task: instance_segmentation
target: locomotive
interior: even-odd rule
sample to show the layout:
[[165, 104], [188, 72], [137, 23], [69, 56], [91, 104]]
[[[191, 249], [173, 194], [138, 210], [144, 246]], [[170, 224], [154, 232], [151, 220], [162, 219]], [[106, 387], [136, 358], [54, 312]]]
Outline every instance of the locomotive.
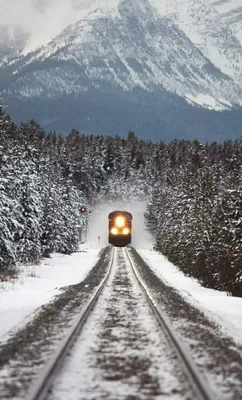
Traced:
[[126, 211], [114, 211], [110, 213], [108, 217], [109, 221], [109, 243], [112, 244], [117, 247], [123, 247], [131, 243], [132, 223], [132, 214]]

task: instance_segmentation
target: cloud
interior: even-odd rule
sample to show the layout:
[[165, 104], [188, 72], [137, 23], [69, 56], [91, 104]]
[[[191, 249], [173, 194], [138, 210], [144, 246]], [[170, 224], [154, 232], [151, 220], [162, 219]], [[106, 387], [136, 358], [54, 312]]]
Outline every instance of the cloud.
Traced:
[[84, 10], [88, 8], [94, 0], [13, 0], [0, 0], [0, 26], [7, 26], [10, 37], [14, 35], [15, 29], [16, 27], [20, 27], [29, 34], [29, 38], [27, 46], [28, 50], [44, 43], [62, 31], [65, 27], [81, 18]]

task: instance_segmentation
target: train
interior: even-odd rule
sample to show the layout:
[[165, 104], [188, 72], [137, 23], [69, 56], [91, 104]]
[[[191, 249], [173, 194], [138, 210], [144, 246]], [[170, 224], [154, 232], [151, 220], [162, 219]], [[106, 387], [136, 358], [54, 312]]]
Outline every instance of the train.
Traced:
[[109, 243], [115, 246], [116, 247], [124, 247], [131, 243], [132, 227], [132, 214], [126, 211], [114, 211], [109, 214], [108, 218], [109, 222]]

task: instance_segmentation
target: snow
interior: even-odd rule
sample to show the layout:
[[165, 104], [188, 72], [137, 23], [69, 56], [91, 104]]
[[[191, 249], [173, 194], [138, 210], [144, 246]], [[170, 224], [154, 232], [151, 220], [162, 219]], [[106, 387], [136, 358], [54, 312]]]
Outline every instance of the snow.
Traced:
[[62, 287], [77, 283], [83, 280], [95, 263], [97, 259], [100, 248], [108, 245], [108, 213], [117, 209], [130, 211], [134, 215], [133, 232], [133, 245], [145, 248], [150, 248], [154, 242], [145, 228], [144, 214], [146, 201], [141, 202], [111, 202], [105, 205], [100, 205], [98, 209], [94, 210], [89, 229], [87, 238], [88, 244], [80, 245], [80, 252], [70, 255], [54, 254], [49, 258], [43, 259], [39, 265], [27, 265], [21, 266], [19, 276], [11, 281], [7, 282], [0, 282], [0, 342], [7, 339], [11, 333], [30, 320], [37, 309], [52, 300], [54, 296], [60, 292]]
[[[220, 15], [208, 0], [200, 0], [197, 4], [194, 0], [170, 1], [151, 0], [147, 2], [122, 2], [118, 0], [96, 0], [76, 15], [71, 24], [51, 41], [28, 57], [21, 60], [21, 68], [37, 61], [44, 62], [50, 58], [55, 59], [58, 63], [63, 61], [61, 68], [51, 68], [32, 72], [17, 80], [17, 84], [8, 88], [7, 93], [10, 97], [14, 92], [26, 98], [46, 96], [57, 97], [63, 94], [73, 94], [85, 92], [89, 86], [102, 89], [107, 82], [117, 88], [129, 91], [135, 88], [141, 88], [151, 92], [162, 87], [185, 98], [188, 92], [187, 101], [213, 109], [226, 109], [226, 102], [230, 104], [242, 104], [241, 95], [241, 87], [242, 71], [241, 67], [242, 49], [235, 35], [239, 35], [241, 30], [238, 25], [234, 33], [235, 25], [228, 23], [232, 30], [221, 33], [217, 27], [217, 20]], [[79, 73], [66, 66], [75, 63], [84, 71], [85, 79], [80, 80]], [[223, 72], [231, 77], [231, 80], [214, 69], [213, 65], [209, 63], [208, 59]], [[131, 29], [128, 22], [131, 14], [134, 19], [136, 28]], [[226, 100], [225, 105], [219, 102], [220, 96]], [[136, 70], [134, 65], [140, 66]], [[223, 18], [229, 18], [227, 14]]]
[[228, 105], [231, 107], [232, 105], [227, 102], [225, 101], [227, 100], [220, 99], [221, 103], [217, 101], [212, 97], [210, 95], [200, 94], [196, 95], [198, 96], [194, 96], [190, 94], [186, 94], [186, 98], [189, 102], [198, 104], [202, 106], [210, 109], [221, 110], [227, 109], [228, 108], [222, 105], [223, 103]]
[[[232, 78], [231, 82], [222, 81], [222, 85], [218, 88], [217, 78], [213, 81], [204, 68], [204, 61], [200, 52], [191, 62], [201, 72], [194, 76], [193, 89], [195, 98], [200, 95], [207, 96], [203, 86], [208, 90], [212, 101], [199, 103], [199, 97], [197, 104], [216, 109], [224, 109], [217, 102], [219, 92], [230, 102], [235, 103], [239, 102], [238, 95], [234, 96], [233, 92], [238, 90], [237, 84], [241, 89], [242, 73], [242, 35], [241, 0], [220, 1], [214, 0], [148, 0], [155, 9], [157, 16], [168, 17], [180, 30], [186, 34], [191, 41], [201, 52], [210, 61], [225, 74]], [[45, 46], [40, 50], [39, 57], [47, 58], [58, 52], [66, 42], [72, 53], [77, 50], [71, 48], [69, 38], [64, 36], [72, 33], [72, 37], [76, 38], [75, 42], [76, 48], [84, 46], [86, 54], [87, 48], [86, 44], [94, 38], [95, 43], [97, 39], [97, 31], [104, 31], [100, 21], [108, 19], [111, 27], [116, 20], [116, 26], [120, 25], [123, 17], [120, 8], [121, 0], [91, 0], [84, 3], [74, 11], [71, 7], [66, 9], [61, 2], [55, 22], [51, 23], [44, 35], [39, 35], [39, 31], [31, 34], [29, 41], [22, 53], [22, 56], [42, 45]], [[138, 86], [151, 90], [153, 84], [161, 84], [168, 90], [184, 96], [184, 91], [190, 88], [189, 82], [193, 76], [193, 69], [189, 68], [190, 60], [186, 56], [186, 51], [190, 52], [190, 45], [175, 38], [172, 45], [168, 43], [168, 54], [172, 54], [171, 58], [167, 60], [167, 52], [162, 50], [161, 59], [158, 52], [150, 51], [155, 55], [156, 63], [149, 55], [147, 60], [151, 65], [152, 74], [146, 72], [138, 75], [126, 62], [128, 48], [130, 47], [132, 55], [137, 53], [136, 58], [141, 61], [143, 57], [140, 53], [136, 42], [134, 51], [133, 46], [127, 46], [120, 53], [115, 43], [115, 36], [105, 33], [107, 41], [112, 43], [111, 49], [114, 55], [118, 56], [128, 72], [122, 78], [108, 63], [103, 72], [100, 67], [95, 70], [96, 76], [98, 74], [108, 80], [114, 80], [115, 84], [126, 90]], [[174, 64], [172, 60], [176, 58], [178, 65], [178, 70], [173, 68], [171, 80], [161, 71], [163, 58], [169, 64]], [[191, 72], [189, 78], [180, 82], [179, 72], [182, 67], [178, 57], [184, 58], [184, 63]], [[139, 3], [140, 10], [135, 11], [142, 16], [147, 5]], [[43, 26], [43, 15], [36, 19], [38, 29]], [[49, 17], [55, 14], [56, 2], [49, 10]], [[91, 42], [91, 48], [100, 55], [103, 50], [102, 46], [97, 50]], [[77, 63], [84, 65], [79, 61], [84, 59], [83, 51], [77, 59]], [[149, 33], [146, 38], [148, 47], [152, 49], [152, 43], [148, 41]], [[94, 32], [89, 32], [90, 24], [95, 27]], [[178, 54], [174, 56], [173, 52], [177, 49]], [[64, 55], [60, 51], [60, 56], [65, 59]], [[29, 63], [33, 59], [31, 58], [25, 62]], [[77, 30], [81, 25], [81, 33]], [[201, 81], [203, 74], [206, 79]], [[54, 81], [53, 86], [59, 87]], [[95, 24], [99, 19], [99, 25]], [[89, 78], [93, 78], [90, 72]], [[76, 31], [72, 32], [73, 26]], [[182, 48], [183, 52], [179, 55]]]
[[159, 277], [169, 285], [177, 289], [182, 296], [195, 307], [201, 309], [208, 318], [216, 323], [224, 334], [232, 338], [238, 345], [242, 345], [242, 298], [233, 297], [229, 296], [226, 292], [222, 292], [217, 290], [209, 289], [202, 287], [195, 279], [185, 276], [177, 267], [172, 264], [162, 255], [154, 251], [150, 251], [141, 249], [137, 250], [156, 274]]
[[173, 20], [180, 28], [211, 62], [223, 72], [231, 77], [237, 83], [241, 86], [241, 81], [242, 39], [241, 8], [241, 0], [226, 0], [222, 1], [212, 0], [149, 0], [157, 9], [161, 16], [167, 16]]
[[83, 280], [94, 265], [97, 259], [100, 249], [96, 248], [88, 248], [84, 245], [81, 251], [70, 255], [54, 254], [49, 258], [43, 259], [39, 265], [35, 265], [21, 266], [19, 276], [10, 282], [0, 282], [0, 342], [6, 340], [11, 333], [30, 320], [34, 313], [38, 308], [52, 300], [54, 296], [60, 293], [62, 287], [78, 283]]
[[214, 4], [217, 9], [218, 12], [222, 14], [225, 13], [230, 12], [237, 9], [237, 8], [241, 7], [241, 0], [232, 0], [221, 2], [223, 1], [218, 2], [217, 0], [214, 0]]
[[147, 199], [137, 202], [133, 201], [115, 202], [101, 205], [93, 212], [88, 233], [88, 245], [82, 245], [80, 252], [69, 255], [53, 254], [51, 258], [43, 259], [39, 265], [22, 266], [18, 277], [10, 282], [0, 282], [0, 341], [6, 340], [10, 334], [31, 319], [38, 308], [52, 300], [54, 296], [60, 292], [62, 287], [82, 281], [94, 265], [101, 247], [108, 245], [108, 216], [109, 212], [120, 209], [130, 211], [133, 215], [133, 223], [132, 244], [147, 262], [155, 273], [169, 285], [177, 289], [182, 296], [194, 306], [203, 311], [209, 318], [217, 323], [223, 333], [233, 338], [235, 342], [242, 345], [242, 298], [229, 297], [227, 293], [202, 287], [195, 279], [185, 276], [177, 267], [173, 265], [162, 255], [151, 250], [154, 240], [145, 228], [144, 212]]
[[[98, 300], [81, 333], [81, 340], [77, 340], [73, 348], [62, 367], [51, 390], [50, 400], [89, 399], [98, 398], [102, 399], [147, 398], [164, 398], [176, 400], [181, 399], [181, 393], [185, 393], [190, 390], [179, 375], [179, 368], [176, 357], [167, 341], [166, 337], [162, 333], [133, 274], [132, 270], [124, 264], [125, 260], [120, 249], [116, 253], [114, 265], [108, 282]], [[189, 398], [185, 394], [184, 398]]]

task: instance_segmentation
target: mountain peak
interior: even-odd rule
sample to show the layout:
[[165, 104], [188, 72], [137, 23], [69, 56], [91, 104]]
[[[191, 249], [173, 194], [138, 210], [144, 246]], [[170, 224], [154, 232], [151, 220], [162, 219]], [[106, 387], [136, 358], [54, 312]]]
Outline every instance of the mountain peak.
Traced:
[[[56, 90], [61, 91], [76, 92], [87, 90], [91, 87], [101, 87], [107, 84], [125, 91], [141, 88], [148, 91], [164, 89], [184, 97], [193, 104], [200, 104], [209, 108], [227, 109], [233, 104], [242, 104], [242, 93], [240, 89], [232, 80], [213, 65], [194, 45], [172, 20], [166, 17], [162, 18], [148, 0], [99, 0], [94, 4], [99, 6], [98, 10], [94, 5], [85, 18], [67, 28], [51, 42], [35, 53], [28, 60], [29, 64], [37, 61], [46, 62], [55, 62], [69, 64], [68, 69], [75, 64], [79, 70], [80, 78], [74, 90], [71, 84], [67, 90], [65, 81], [62, 87], [58, 84]], [[57, 78], [51, 77], [51, 82]]]
[[[185, 33], [175, 15], [166, 13], [162, 16], [158, 11], [153, 0], [97, 0], [79, 21], [70, 25], [51, 41], [30, 54], [17, 58], [0, 70], [0, 82], [3, 89], [1, 94], [5, 102], [14, 104], [27, 102], [32, 105], [36, 101], [35, 109], [40, 109], [40, 104], [44, 104], [43, 118], [45, 125], [61, 117], [55, 107], [55, 102], [62, 102], [61, 110], [76, 108], [80, 100], [85, 111], [81, 126], [90, 126], [91, 122], [95, 125], [99, 114], [102, 115], [102, 103], [108, 104], [107, 109], [117, 104], [114, 114], [118, 117], [120, 108], [143, 109], [149, 109], [149, 118], [152, 119], [153, 109], [157, 110], [158, 116], [165, 102], [177, 105], [174, 107], [185, 107], [182, 98], [194, 106], [198, 105], [209, 109], [228, 110], [235, 106], [242, 106], [242, 89], [232, 78], [215, 65], [191, 39], [191, 35]], [[157, 100], [153, 107], [147, 103], [147, 98]], [[185, 5], [191, 4], [194, 0], [182, 0]], [[45, 110], [46, 104], [52, 104]], [[171, 125], [170, 119], [165, 124]], [[208, 0], [200, 0], [201, 4]], [[174, 5], [179, 0], [173, 0]]]

